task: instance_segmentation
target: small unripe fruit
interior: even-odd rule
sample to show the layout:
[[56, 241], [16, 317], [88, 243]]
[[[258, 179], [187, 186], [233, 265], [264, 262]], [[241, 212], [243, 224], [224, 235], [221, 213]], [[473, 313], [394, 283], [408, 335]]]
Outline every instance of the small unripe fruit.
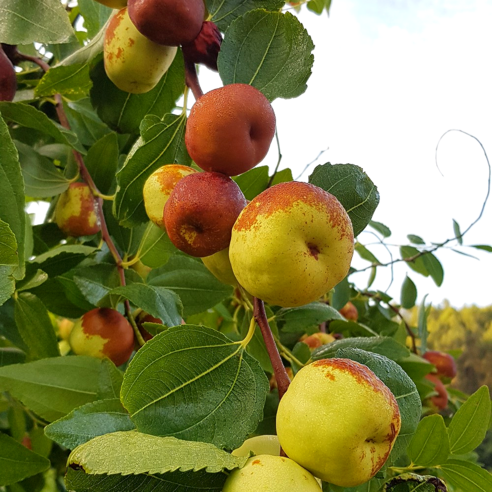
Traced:
[[443, 352], [430, 350], [425, 352], [422, 357], [436, 367], [436, 376], [443, 377], [451, 379], [455, 377], [457, 373], [456, 362], [452, 356]]
[[82, 182], [70, 183], [68, 189], [60, 195], [55, 210], [55, 220], [58, 226], [63, 232], [69, 236], [76, 237], [92, 235], [98, 233], [100, 229], [100, 225], [96, 210], [96, 202], [88, 185]]
[[177, 51], [177, 47], [162, 46], [153, 42], [140, 33], [133, 24], [128, 15], [128, 9], [124, 8], [115, 14], [111, 19], [106, 29], [104, 43], [104, 65], [107, 76], [119, 89], [131, 93], [138, 94], [145, 93], [154, 88], [168, 69], [173, 61]]
[[74, 353], [78, 355], [87, 355], [99, 358], [107, 357], [111, 360], [118, 366], [128, 361], [133, 351], [134, 343], [134, 335], [133, 328], [124, 316], [114, 309], [106, 308], [96, 308], [84, 314], [75, 324], [71, 332], [69, 340], [70, 345]]
[[258, 89], [246, 84], [230, 84], [218, 89], [213, 90], [203, 95], [192, 107], [186, 128], [185, 141], [188, 153], [199, 167], [206, 171], [220, 172], [229, 176], [235, 176], [250, 170], [266, 156], [275, 132], [276, 119], [273, 109], [266, 97]]
[[137, 28], [144, 36], [156, 43], [168, 46], [178, 46], [192, 42], [199, 35], [202, 25], [205, 12], [204, 0], [128, 0], [128, 8], [130, 17]]
[[13, 65], [5, 53], [1, 45], [0, 46], [0, 101], [11, 101], [14, 99], [17, 88], [17, 80], [15, 70]]
[[127, 0], [95, 0], [95, 1], [113, 9], [121, 9], [127, 6]]
[[263, 491], [274, 492], [321, 492], [321, 489], [315, 478], [306, 470], [289, 458], [278, 456], [273, 456], [264, 454], [252, 457], [248, 460], [243, 468], [233, 470], [226, 481], [221, 492], [259, 492]]
[[149, 219], [161, 228], [165, 230], [164, 219], [164, 207], [175, 186], [185, 176], [198, 172], [191, 167], [177, 164], [168, 164], [161, 167], [151, 174], [144, 184], [143, 193], [144, 205]]
[[357, 309], [353, 303], [349, 301], [345, 304], [343, 308], [339, 310], [340, 314], [350, 321], [354, 321], [354, 322], [358, 320], [358, 311]]
[[210, 172], [190, 174], [178, 182], [165, 206], [164, 215], [166, 230], [170, 240], [180, 250], [192, 256], [199, 257], [209, 256], [228, 247], [230, 241], [232, 228], [239, 214], [246, 204], [246, 199], [237, 184], [231, 179], [223, 174]]

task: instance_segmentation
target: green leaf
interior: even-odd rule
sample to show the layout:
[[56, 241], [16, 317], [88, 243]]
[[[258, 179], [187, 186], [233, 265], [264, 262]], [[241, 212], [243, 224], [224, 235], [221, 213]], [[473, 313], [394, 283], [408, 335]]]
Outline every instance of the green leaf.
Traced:
[[424, 245], [425, 243], [425, 241], [419, 236], [411, 234], [408, 234], [407, 237], [411, 243], [419, 245]]
[[268, 171], [268, 166], [261, 166], [252, 169], [234, 178], [233, 178], [240, 188], [247, 200], [251, 200], [263, 191], [267, 189], [269, 180]]
[[276, 312], [275, 316], [277, 320], [281, 320], [285, 322], [282, 328], [282, 332], [310, 332], [317, 329], [322, 322], [335, 319], [339, 319], [343, 320], [343, 316], [334, 308], [326, 304], [319, 302], [314, 302], [304, 306], [293, 308], [283, 308]]
[[67, 465], [77, 465], [83, 468], [86, 473], [93, 474], [105, 473], [126, 475], [131, 474], [161, 474], [178, 470], [182, 472], [204, 470], [211, 474], [242, 467], [249, 457], [237, 457], [221, 450], [211, 444], [181, 440], [173, 437], [159, 437], [132, 431], [133, 432], [116, 432], [100, 436], [80, 446], [71, 453]]
[[[177, 100], [183, 92], [184, 86], [184, 60], [179, 50], [173, 62], [154, 89], [144, 94], [131, 94], [120, 90], [110, 81], [105, 72], [102, 60], [91, 69], [91, 77], [93, 84], [90, 94], [92, 103], [100, 118], [112, 129], [121, 133], [139, 134], [139, 125], [146, 115], [154, 115], [160, 119], [173, 110]], [[167, 161], [171, 163], [175, 161]]]
[[202, 262], [186, 256], [177, 255], [170, 258], [168, 262], [163, 266], [150, 272], [147, 281], [149, 285], [156, 286], [165, 287], [179, 295], [184, 307], [184, 315], [186, 316], [202, 312], [214, 306], [232, 294], [233, 288], [217, 280], [203, 264]]
[[17, 148], [25, 185], [25, 194], [34, 198], [43, 198], [58, 195], [68, 189], [70, 181], [59, 171], [51, 160], [35, 151], [32, 147], [16, 140], [15, 144]]
[[335, 286], [333, 295], [332, 300], [332, 305], [334, 309], [339, 310], [343, 308], [350, 299], [351, 293], [351, 289], [350, 285], [348, 281], [348, 275], [340, 282]]
[[204, 471], [183, 473], [179, 471], [162, 474], [156, 474], [124, 475], [86, 475], [83, 470], [79, 469], [68, 468], [65, 482], [69, 490], [77, 492], [108, 492], [108, 490], [117, 491], [146, 492], [221, 492], [227, 477], [226, 473], [218, 473], [212, 474]]
[[7, 223], [0, 219], [0, 266], [9, 266], [14, 267], [19, 264], [19, 257], [17, 249], [17, 242], [14, 234]]
[[1, 367], [13, 364], [20, 364], [25, 362], [26, 356], [24, 352], [16, 348], [7, 347], [5, 348], [1, 347], [0, 350], [0, 367]]
[[406, 309], [410, 309], [415, 305], [417, 297], [417, 289], [414, 283], [407, 275], [402, 285], [401, 292], [401, 306]]
[[175, 326], [181, 323], [181, 317], [182, 305], [180, 300], [174, 292], [163, 287], [157, 286], [134, 283], [134, 284], [118, 287], [114, 289], [109, 293], [112, 295], [120, 295], [131, 301], [135, 305], [139, 307], [151, 315], [162, 320], [163, 324], [167, 326]]
[[456, 238], [458, 242], [458, 244], [462, 245], [463, 244], [463, 240], [460, 227], [457, 221], [453, 219], [453, 230]]
[[60, 355], [57, 338], [47, 310], [43, 303], [34, 295], [27, 292], [22, 292], [15, 299], [15, 321], [19, 332], [29, 350], [28, 355], [31, 360], [42, 359], [52, 357], [56, 357]]
[[315, 360], [334, 357], [338, 350], [348, 348], [354, 348], [382, 355], [393, 360], [398, 361], [409, 356], [410, 352], [406, 347], [390, 337], [353, 337], [345, 339], [337, 340], [324, 347], [321, 347], [312, 352], [312, 359]]
[[84, 45], [79, 49], [59, 62], [58, 66], [68, 66], [74, 64], [87, 63], [93, 60], [97, 55], [103, 51], [105, 32], [106, 23], [103, 27], [90, 41], [90, 42]]
[[431, 253], [427, 253], [421, 257], [426, 269], [438, 287], [442, 285], [443, 280], [444, 276], [444, 271], [442, 266], [438, 259]]
[[119, 399], [109, 399], [86, 404], [75, 409], [66, 416], [54, 422], [46, 427], [45, 432], [46, 436], [69, 449], [73, 449], [85, 443], [98, 436], [119, 431], [129, 431], [135, 428], [128, 414], [122, 405]]
[[153, 268], [158, 268], [164, 265], [168, 262], [172, 255], [178, 251], [176, 247], [171, 242], [166, 232], [153, 223], [149, 221], [139, 247], [140, 255], [140, 259], [144, 265]]
[[34, 42], [47, 44], [52, 43], [65, 43], [75, 36], [70, 22], [66, 10], [59, 0], [24, 0], [20, 2], [16, 0], [2, 0], [0, 8], [0, 38], [4, 43], [13, 44], [30, 44]]
[[280, 183], [286, 182], [290, 182], [294, 180], [292, 173], [292, 169], [287, 168], [280, 171], [278, 171], [272, 176], [273, 178], [270, 186], [273, 186]]
[[168, 114], [162, 120], [152, 117], [148, 117], [142, 122], [150, 124], [142, 131], [142, 136], [133, 147], [123, 167], [117, 174], [118, 187], [115, 198], [113, 212], [122, 225], [129, 227], [148, 221], [143, 202], [143, 187], [148, 177], [162, 165], [176, 163], [186, 165], [191, 162], [186, 150], [184, 142], [184, 136], [186, 119], [183, 115], [179, 116]]
[[415, 473], [403, 473], [385, 483], [383, 491], [388, 492], [444, 492], [447, 490], [444, 482], [439, 478], [429, 475], [419, 475]]
[[397, 363], [384, 356], [358, 349], [347, 348], [337, 351], [336, 357], [347, 358], [354, 360], [365, 365], [374, 372], [391, 391], [397, 400], [400, 411], [401, 419], [401, 428], [390, 457], [392, 463], [407, 449], [408, 443], [418, 426], [422, 409], [421, 400], [415, 384]]
[[218, 26], [221, 31], [226, 31], [233, 20], [249, 11], [257, 9], [263, 9], [271, 11], [277, 11], [281, 9], [285, 2], [282, 0], [229, 0], [225, 2], [221, 0], [206, 0], [206, 5], [212, 21]]
[[47, 470], [50, 466], [49, 460], [31, 451], [14, 439], [0, 432], [0, 486], [5, 485], [13, 484], [26, 478], [37, 474]]
[[[0, 284], [0, 291], [6, 294], [11, 290], [12, 284], [12, 280], [3, 275], [7, 271], [9, 275], [13, 274], [17, 279], [21, 279], [24, 274], [24, 252], [25, 230], [25, 220], [24, 207], [25, 203], [24, 194], [24, 185], [18, 157], [18, 153], [10, 137], [7, 126], [0, 116], [0, 196], [2, 197], [0, 201], [0, 220], [7, 224], [14, 235], [17, 243], [18, 259], [19, 270], [14, 272], [10, 269], [2, 268]], [[0, 300], [5, 297], [0, 294]]]
[[0, 306], [4, 304], [11, 296], [15, 290], [15, 281], [12, 275], [12, 267], [6, 266], [0, 266]]
[[114, 181], [118, 165], [119, 153], [118, 138], [114, 131], [100, 138], [89, 150], [85, 159], [85, 164], [98, 188], [101, 192], [105, 194], [109, 193]]
[[32, 411], [49, 422], [59, 419], [78, 407], [85, 404], [99, 399], [98, 392], [100, 392], [102, 383], [108, 379], [108, 369], [104, 361], [92, 357], [80, 356], [67, 356], [40, 360], [24, 364], [11, 365], [0, 368], [0, 391], [9, 391], [13, 397], [17, 398]]
[[435, 467], [447, 461], [450, 453], [450, 448], [447, 428], [441, 415], [435, 414], [423, 418], [420, 422], [407, 450], [409, 458], [411, 459], [413, 465], [427, 467]]
[[355, 250], [361, 258], [371, 263], [372, 264], [378, 265], [381, 263], [375, 256], [372, 252], [359, 242], [355, 242]]
[[234, 21], [227, 30], [227, 35], [222, 44], [218, 59], [219, 74], [224, 84], [243, 83], [256, 87], [271, 101], [277, 98], [294, 98], [305, 92], [314, 60], [312, 53], [314, 45], [310, 36], [298, 19], [290, 13], [270, 12], [263, 10], [255, 10], [246, 13]]
[[184, 325], [169, 329], [150, 340], [135, 354], [126, 371], [121, 393], [121, 398], [138, 430], [144, 433], [163, 436], [167, 435], [194, 441], [210, 442], [221, 448], [235, 449], [255, 429], [261, 418], [268, 387], [268, 381], [258, 362], [245, 353], [243, 348], [219, 332], [205, 327]]
[[76, 266], [88, 256], [96, 251], [96, 248], [87, 246], [74, 244], [75, 245], [64, 245], [48, 251], [36, 257], [33, 262], [36, 268], [40, 267], [45, 272], [51, 277], [61, 275], [67, 272]]
[[451, 452], [456, 455], [464, 454], [474, 450], [483, 440], [487, 431], [491, 414], [491, 405], [489, 391], [487, 386], [483, 386], [467, 399], [467, 400], [459, 409], [452, 419], [449, 428], [449, 436], [451, 447]]
[[78, 140], [76, 134], [71, 131], [64, 128], [52, 120], [44, 113], [32, 106], [22, 103], [0, 102], [0, 112], [5, 120], [14, 122], [24, 127], [34, 129], [50, 136], [58, 143], [68, 145], [85, 155], [85, 150]]
[[492, 246], [486, 245], [472, 245], [473, 248], [489, 252], [492, 252]]
[[94, 37], [103, 27], [109, 18], [112, 12], [112, 9], [92, 0], [78, 0], [78, 4], [81, 13], [84, 19], [84, 26], [87, 30], [88, 34], [90, 38]]
[[454, 459], [450, 459], [445, 463], [440, 466], [445, 479], [447, 481], [455, 487], [461, 490], [469, 492], [490, 492], [492, 489], [492, 474], [488, 471], [473, 463], [466, 461]]
[[48, 70], [39, 82], [35, 89], [35, 97], [42, 97], [51, 96], [58, 93], [60, 94], [79, 98], [88, 94], [92, 86], [91, 80], [89, 76], [89, 65], [85, 64], [76, 64], [68, 66], [61, 66], [52, 68]]
[[428, 277], [429, 273], [423, 261], [423, 256], [419, 250], [411, 246], [401, 246], [400, 249], [401, 258], [405, 261], [410, 268], [423, 276]]
[[427, 338], [428, 334], [427, 323], [427, 318], [430, 311], [431, 305], [426, 307], [425, 302], [427, 297], [427, 293], [422, 300], [419, 308], [418, 315], [418, 334], [420, 339], [421, 345], [421, 352], [425, 353], [427, 349]]
[[385, 225], [379, 222], [378, 222], [371, 220], [369, 223], [370, 226], [378, 232], [385, 238], [390, 237], [391, 235], [391, 230]]
[[339, 200], [346, 210], [352, 222], [355, 238], [359, 235], [369, 223], [379, 203], [379, 193], [376, 186], [362, 169], [358, 166], [351, 164], [342, 164], [332, 165], [330, 162], [325, 164], [317, 166], [309, 178], [309, 182], [320, 187], [333, 195]]

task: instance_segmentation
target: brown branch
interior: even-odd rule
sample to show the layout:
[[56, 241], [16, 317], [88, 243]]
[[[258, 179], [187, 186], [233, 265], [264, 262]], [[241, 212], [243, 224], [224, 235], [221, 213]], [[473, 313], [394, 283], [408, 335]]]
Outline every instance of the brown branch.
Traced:
[[263, 301], [255, 297], [254, 300], [254, 316], [260, 328], [267, 350], [274, 371], [274, 375], [277, 382], [279, 397], [280, 400], [290, 385], [290, 380], [283, 363], [269, 325]]
[[[101, 232], [102, 238], [114, 258], [119, 275], [121, 285], [126, 286], [125, 270], [122, 265], [123, 261], [121, 256], [114, 243], [109, 233], [103, 209], [103, 201], [101, 194], [84, 162], [83, 157], [78, 151], [72, 150], [75, 159], [77, 163], [80, 175], [82, 179], [89, 187], [93, 195], [96, 202], [96, 209], [101, 228]], [[60, 94], [55, 94], [56, 108], [57, 115], [61, 125], [68, 130], [70, 130], [70, 125], [63, 107], [63, 102]], [[48, 64], [39, 58], [19, 53], [20, 60], [29, 61], [36, 64], [46, 73], [50, 68]], [[136, 337], [140, 344], [143, 345], [143, 340], [133, 319], [129, 301], [125, 299], [125, 313], [134, 328]]]

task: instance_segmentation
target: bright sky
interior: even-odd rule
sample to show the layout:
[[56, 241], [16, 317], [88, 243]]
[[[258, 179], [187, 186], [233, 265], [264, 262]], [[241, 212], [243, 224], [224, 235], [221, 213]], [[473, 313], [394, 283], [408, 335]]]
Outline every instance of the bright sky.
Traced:
[[[457, 220], [463, 230], [478, 216], [485, 195], [488, 170], [483, 153], [475, 141], [458, 133], [448, 134], [442, 142], [438, 156], [441, 175], [434, 162], [435, 148], [441, 135], [449, 129], [457, 128], [477, 136], [492, 159], [492, 71], [490, 63], [492, 0], [334, 0], [329, 18], [304, 11], [299, 16], [315, 43], [315, 63], [306, 94], [296, 99], [274, 101], [283, 160], [280, 168], [291, 167], [295, 176], [324, 149], [329, 148], [317, 163], [354, 163], [363, 168], [380, 189], [381, 201], [374, 218], [392, 228], [391, 243], [400, 244], [406, 242], [406, 234], [416, 234], [431, 242], [440, 242], [453, 236], [452, 219]], [[474, 304], [481, 306], [492, 304], [490, 281], [492, 274], [492, 254], [466, 248], [465, 252], [475, 255], [480, 261], [447, 251], [437, 253], [445, 269], [445, 279], [441, 288], [402, 265], [395, 267], [395, 280], [387, 292], [399, 301], [400, 286], [407, 271], [417, 285], [420, 299], [428, 293], [427, 301], [436, 305], [446, 298], [456, 307]], [[489, 203], [482, 219], [464, 239], [465, 244], [492, 244], [492, 203]], [[387, 267], [371, 287], [386, 291], [390, 283], [390, 271]], [[216, 87], [221, 83], [202, 72], [200, 78], [205, 91]], [[278, 159], [274, 143], [266, 161], [273, 169]], [[365, 288], [367, 275], [359, 273], [351, 278]], [[390, 260], [382, 248], [373, 250], [382, 262]], [[371, 235], [364, 233], [359, 238], [365, 245], [375, 240]], [[355, 259], [354, 266], [363, 264]]]

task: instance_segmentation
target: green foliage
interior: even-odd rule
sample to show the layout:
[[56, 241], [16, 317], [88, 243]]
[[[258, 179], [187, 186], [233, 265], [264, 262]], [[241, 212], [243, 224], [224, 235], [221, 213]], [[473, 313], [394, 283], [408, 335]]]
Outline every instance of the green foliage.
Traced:
[[[15, 102], [0, 103], [0, 492], [105, 491], [169, 492], [221, 491], [229, 471], [243, 466], [246, 460], [229, 453], [251, 435], [274, 434], [279, 392], [272, 347], [276, 345], [284, 365], [295, 374], [304, 364], [330, 357], [350, 358], [368, 366], [389, 388], [398, 400], [403, 426], [387, 463], [370, 481], [353, 488], [342, 488], [324, 482], [323, 490], [336, 492], [427, 491], [492, 491], [490, 434], [491, 404], [492, 308], [431, 308], [417, 291], [414, 275], [430, 276], [438, 287], [445, 280], [439, 249], [456, 240], [457, 253], [467, 247], [492, 253], [492, 245], [466, 245], [466, 232], [453, 220], [454, 237], [439, 244], [412, 233], [403, 244], [390, 246], [391, 228], [372, 219], [380, 199], [376, 183], [356, 164], [322, 164], [313, 169], [309, 182], [335, 195], [346, 209], [354, 226], [356, 255], [366, 267], [352, 270], [334, 289], [308, 305], [292, 308], [264, 307], [273, 340], [265, 339], [255, 320], [260, 318], [249, 293], [218, 281], [199, 259], [178, 252], [165, 232], [148, 220], [143, 203], [142, 186], [153, 171], [165, 164], [193, 165], [185, 145], [190, 72], [181, 51], [156, 87], [144, 95], [129, 94], [116, 88], [106, 75], [101, 54], [106, 24], [113, 10], [93, 0], [78, 0], [65, 8], [59, 0], [30, 1], [4, 0], [0, 9], [0, 42], [19, 45], [19, 51], [35, 58], [22, 58], [17, 72], [18, 90]], [[313, 66], [313, 39], [291, 11], [306, 8], [317, 15], [330, 10], [331, 0], [313, 0], [293, 5], [282, 0], [206, 0], [210, 20], [216, 23], [224, 38], [217, 62], [223, 84], [242, 82], [259, 88], [269, 100], [297, 97], [305, 92]], [[137, 334], [133, 358], [117, 369], [110, 360], [72, 354], [64, 327], [95, 307], [112, 307], [127, 316]], [[76, 180], [90, 182], [100, 210], [102, 232], [90, 237], [66, 238], [52, 220], [58, 196]], [[445, 381], [450, 404], [438, 413], [432, 406], [433, 386], [425, 377], [434, 367], [420, 356], [430, 347], [457, 355], [458, 374], [451, 386]], [[292, 170], [259, 166], [233, 178], [249, 201], [276, 183], [293, 181]], [[379, 270], [399, 263], [412, 272], [402, 283], [400, 300], [370, 288]], [[368, 225], [379, 243], [400, 250], [387, 264], [360, 235]], [[33, 226], [24, 209], [32, 199], [41, 199], [49, 209], [42, 223]], [[335, 341], [313, 348], [302, 341], [305, 334]], [[142, 325], [153, 338], [145, 342], [136, 321], [146, 313], [155, 319]], [[356, 285], [354, 272], [371, 270], [367, 288]], [[359, 315], [349, 320], [338, 311], [351, 301]], [[412, 309], [410, 319], [402, 309]]]

